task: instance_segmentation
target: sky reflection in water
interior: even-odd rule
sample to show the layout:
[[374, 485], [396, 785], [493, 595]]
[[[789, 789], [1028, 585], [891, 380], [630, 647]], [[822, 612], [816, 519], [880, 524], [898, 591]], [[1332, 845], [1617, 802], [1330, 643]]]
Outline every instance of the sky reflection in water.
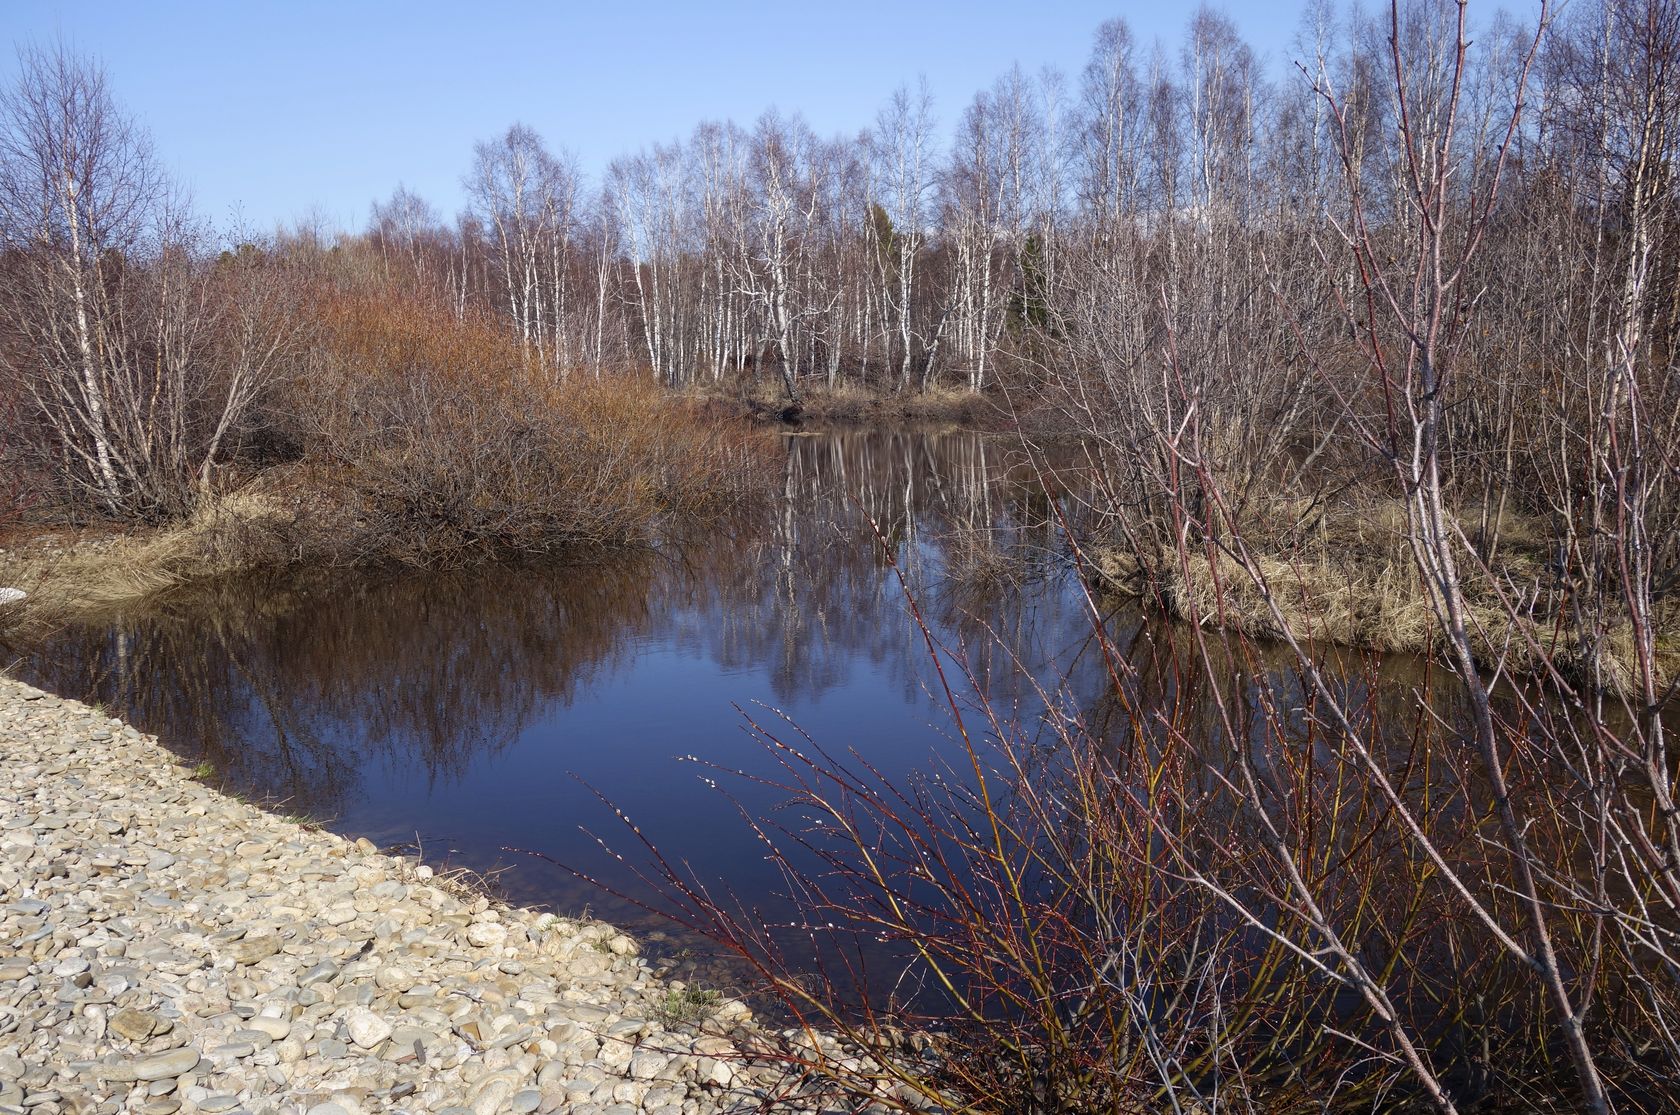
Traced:
[[[631, 842], [593, 791], [618, 804], [669, 855], [748, 899], [773, 906], [779, 880], [733, 807], [700, 781], [715, 774], [679, 756], [754, 772], [770, 769], [740, 710], [764, 722], [782, 712], [828, 749], [854, 749], [888, 776], [901, 781], [950, 752], [949, 715], [930, 693], [929, 658], [874, 530], [890, 543], [940, 638], [964, 647], [992, 696], [1019, 704], [1028, 723], [1038, 710], [1012, 668], [989, 673], [1005, 650], [1043, 678], [1071, 669], [1071, 690], [1092, 701], [1104, 688], [1100, 662], [1079, 652], [1090, 636], [1081, 595], [1065, 569], [1050, 503], [1014, 441], [975, 434], [861, 433], [786, 438], [781, 487], [772, 507], [664, 552], [580, 567], [508, 568], [368, 578], [323, 589], [272, 581], [222, 586], [104, 629], [73, 630], [33, 654], [20, 672], [64, 695], [97, 701], [159, 736], [190, 762], [211, 761], [222, 785], [384, 845], [419, 844], [429, 860], [486, 869], [512, 865], [498, 880], [511, 898], [646, 926], [630, 909], [550, 865], [505, 849], [534, 849], [639, 894], [628, 867], [604, 856], [586, 827], [628, 852]], [[739, 780], [719, 779], [758, 815], [780, 804], [770, 791]]]

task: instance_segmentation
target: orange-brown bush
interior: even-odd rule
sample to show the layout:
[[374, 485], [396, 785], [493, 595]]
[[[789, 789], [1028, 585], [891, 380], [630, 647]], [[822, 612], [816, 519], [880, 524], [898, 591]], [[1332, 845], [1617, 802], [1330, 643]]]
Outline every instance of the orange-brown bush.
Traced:
[[293, 549], [330, 564], [384, 559], [419, 564], [457, 564], [501, 554], [542, 553], [580, 545], [610, 545], [648, 540], [671, 514], [715, 516], [752, 491], [758, 457], [751, 433], [703, 419], [692, 406], [671, 400], [650, 383], [627, 377], [560, 380], [533, 365], [498, 323], [470, 315], [460, 318], [428, 299], [377, 292], [336, 291], [318, 300], [321, 346], [291, 387], [286, 419], [305, 454], [300, 476], [315, 505], [291, 528], [301, 533]]
[[[760, 432], [704, 415], [698, 403], [676, 400], [648, 381], [625, 376], [560, 380], [528, 364], [521, 349], [492, 319], [455, 315], [446, 304], [356, 280], [305, 259], [291, 274], [303, 343], [287, 354], [279, 381], [262, 392], [248, 419], [247, 450], [227, 470], [225, 483], [169, 524], [116, 547], [45, 565], [8, 559], [1, 579], [29, 590], [30, 608], [10, 610], [8, 625], [48, 624], [95, 614], [194, 582], [266, 567], [386, 564], [459, 566], [496, 558], [652, 542], [667, 527], [711, 522], [755, 496], [766, 477]], [[0, 525], [13, 498], [4, 472], [0, 472]]]

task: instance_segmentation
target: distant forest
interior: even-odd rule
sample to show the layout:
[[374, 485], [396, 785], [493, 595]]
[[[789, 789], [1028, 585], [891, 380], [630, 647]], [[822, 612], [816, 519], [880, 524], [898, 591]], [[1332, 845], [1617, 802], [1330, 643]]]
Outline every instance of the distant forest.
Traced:
[[[570, 157], [521, 124], [477, 147], [467, 177], [473, 204], [450, 225], [405, 189], [374, 206], [367, 231], [342, 245], [466, 308], [477, 306], [504, 316], [535, 358], [559, 372], [647, 366], [673, 386], [716, 379], [752, 366], [779, 370], [788, 389], [858, 380], [897, 390], [946, 382], [981, 390], [1029, 365], [1067, 363], [1097, 369], [1137, 366], [1170, 329], [1185, 352], [1260, 374], [1298, 362], [1300, 345], [1337, 347], [1344, 339], [1323, 306], [1352, 293], [1345, 241], [1360, 224], [1399, 247], [1417, 233], [1406, 181], [1417, 172], [1449, 174], [1451, 204], [1477, 204], [1500, 161], [1505, 172], [1477, 269], [1463, 284], [1486, 302], [1479, 364], [1590, 361], [1582, 324], [1637, 295], [1648, 321], [1640, 334], [1666, 353], [1680, 324], [1670, 164], [1674, 154], [1671, 21], [1650, 25], [1638, 4], [1575, 5], [1552, 21], [1532, 59], [1533, 24], [1499, 15], [1475, 30], [1466, 70], [1455, 72], [1450, 3], [1404, 4], [1398, 23], [1317, 3], [1306, 16], [1294, 63], [1267, 74], [1229, 19], [1206, 7], [1193, 15], [1177, 48], [1138, 43], [1122, 19], [1102, 25], [1080, 76], [1012, 69], [958, 110], [955, 138], [924, 90], [901, 89], [857, 135], [818, 137], [797, 114], [698, 124], [688, 138], [617, 158], [599, 183], [586, 182]], [[1397, 94], [1387, 44], [1399, 37], [1403, 98]], [[1646, 269], [1640, 292], [1626, 291], [1630, 258]], [[1519, 83], [1526, 91], [1513, 129], [1510, 108]], [[1439, 168], [1411, 165], [1418, 155], [1451, 163]]]
[[1441, 202], [1476, 239], [1443, 324], [1474, 308], [1477, 325], [1453, 342], [1473, 368], [1447, 418], [1493, 448], [1553, 441], [1576, 395], [1622, 349], [1642, 367], [1667, 364], [1680, 323], [1674, 195], [1676, 22], [1669, 3], [1615, 0], [1522, 18], [1487, 17], [1458, 55], [1455, 4], [1426, 0], [1370, 14], [1317, 2], [1304, 14], [1294, 65], [1267, 73], [1229, 19], [1206, 7], [1192, 15], [1177, 48], [1139, 43], [1122, 19], [1102, 24], [1079, 76], [1011, 69], [959, 110], [952, 143], [924, 89], [901, 88], [859, 134], [820, 138], [795, 114], [698, 124], [688, 139], [625, 154], [589, 183], [569, 155], [522, 124], [478, 145], [465, 172], [472, 204], [451, 223], [400, 186], [356, 235], [306, 226], [219, 250], [215, 233], [177, 202], [142, 129], [124, 114], [96, 63], [25, 47], [22, 80], [0, 106], [1, 400], [48, 425], [71, 474], [124, 503], [109, 457], [156, 454], [150, 431], [162, 425], [196, 466], [237, 455], [262, 400], [306, 332], [301, 292], [352, 289], [422, 299], [434, 312], [501, 323], [531, 369], [556, 379], [642, 369], [675, 388], [764, 376], [792, 400], [811, 387], [1019, 389], [1031, 397], [1094, 382], [1152, 391], [1166, 347], [1218, 389], [1217, 405], [1271, 446], [1314, 434], [1315, 365], [1362, 364], [1373, 315], [1361, 306], [1357, 240], [1388, 261], [1411, 251], [1429, 217], [1415, 202], [1420, 176], [1440, 184]]

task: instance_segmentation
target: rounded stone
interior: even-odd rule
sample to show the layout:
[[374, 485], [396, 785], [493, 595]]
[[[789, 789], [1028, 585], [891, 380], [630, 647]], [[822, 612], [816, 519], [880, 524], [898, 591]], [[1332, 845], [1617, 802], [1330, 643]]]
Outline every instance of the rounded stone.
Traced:
[[249, 1020], [246, 1025], [247, 1029], [263, 1033], [270, 1039], [278, 1042], [287, 1037], [291, 1029], [291, 1021], [282, 1018], [259, 1015]]
[[400, 966], [391, 965], [380, 968], [375, 976], [375, 982], [378, 987], [387, 990], [405, 992], [415, 985], [416, 978], [413, 972]]
[[391, 1036], [394, 1028], [389, 1023], [364, 1006], [354, 1006], [345, 1013], [343, 1021], [352, 1041], [358, 1046], [364, 1049], [372, 1049]]
[[193, 1070], [200, 1060], [198, 1051], [191, 1046], [135, 1059], [129, 1063], [134, 1079], [147, 1082], [179, 1077]]
[[491, 922], [478, 922], [469, 927], [466, 934], [468, 942], [474, 946], [482, 948], [500, 947], [505, 943], [507, 936], [507, 927]]

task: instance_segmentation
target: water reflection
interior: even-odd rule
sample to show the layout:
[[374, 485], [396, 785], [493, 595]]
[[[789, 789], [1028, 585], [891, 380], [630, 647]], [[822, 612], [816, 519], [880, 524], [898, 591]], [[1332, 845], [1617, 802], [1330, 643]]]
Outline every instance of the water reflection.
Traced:
[[[579, 827], [612, 825], [591, 788], [622, 804], [665, 848], [756, 901], [780, 884], [729, 807], [701, 789], [685, 755], [752, 771], [764, 763], [735, 706], [771, 705], [837, 748], [855, 747], [890, 777], [922, 769], [943, 744], [923, 646], [888, 554], [917, 588], [931, 626], [951, 647], [968, 647], [982, 685], [1023, 687], [1021, 670], [990, 670], [1004, 659], [1047, 677], [1074, 663], [1072, 685], [1093, 702], [1104, 688], [1101, 662], [1078, 655], [1089, 634], [1081, 597], [1065, 573], [1053, 501], [1016, 445], [1002, 437], [904, 432], [787, 437], [778, 496], [768, 508], [651, 554], [615, 555], [594, 564], [371, 576], [350, 583], [300, 577], [246, 581], [175, 596], [105, 628], [69, 630], [28, 654], [22, 672], [42, 686], [104, 706], [159, 735], [189, 762], [210, 762], [222, 785], [383, 843], [417, 841], [429, 854], [480, 869], [513, 863], [501, 881], [516, 898], [634, 918], [552, 867], [504, 851], [530, 848], [610, 877], [615, 886], [640, 894], [636, 880]], [[1032, 693], [1003, 689], [996, 697], [1031, 704]]]
[[[1106, 619], [1111, 645], [1127, 665], [1113, 674], [1091, 630], [1085, 596], [1063, 561], [1059, 518], [1078, 515], [1078, 498], [1054, 496], [1010, 440], [969, 434], [861, 433], [787, 438], [775, 499], [704, 536], [587, 565], [489, 568], [443, 574], [247, 581], [176, 597], [101, 629], [70, 630], [28, 654], [24, 673], [54, 691], [99, 702], [161, 736], [189, 762], [209, 761], [225, 786], [385, 844], [417, 843], [428, 857], [482, 870], [511, 865], [499, 880], [512, 898], [575, 913], [585, 908], [639, 931], [656, 927], [633, 902], [649, 895], [633, 865], [605, 853], [590, 832], [631, 843], [599, 795], [617, 803], [668, 856], [769, 922], [788, 917], [785, 880], [731, 803], [702, 784], [713, 771], [685, 756], [771, 780], [784, 773], [745, 729], [741, 709], [779, 730], [778, 709], [851, 767], [916, 795], [930, 772], [966, 767], [896, 572], [902, 570], [934, 635], [967, 666], [1041, 800], [1059, 802], [1073, 752], [1041, 717], [1050, 703], [1068, 736], [1104, 740], [1119, 806], [1093, 818], [1089, 848], [1163, 848], [1101, 829], [1138, 815], [1182, 832], [1188, 859], [1246, 884], [1260, 910], [1285, 918], [1258, 856], [1267, 838], [1230, 790], [1229, 778], [1250, 773], [1294, 844], [1310, 851], [1324, 906], [1363, 934], [1361, 948], [1374, 968], [1401, 954], [1419, 959], [1396, 996], [1453, 1059], [1486, 1064], [1480, 1020], [1499, 1019], [1521, 1053], [1524, 1020], [1541, 1010], [1499, 950], [1453, 931], [1452, 898], [1426, 879], [1407, 889], [1416, 850], [1350, 765], [1340, 731], [1322, 715], [1290, 651], [1207, 636], [1206, 650], [1182, 630], [1123, 608]], [[1329, 678], [1360, 737], [1375, 740], [1390, 783], [1428, 814], [1438, 849], [1456, 864], [1489, 862], [1498, 848], [1473, 752], [1454, 738], [1463, 719], [1456, 688], [1424, 661], [1325, 650]], [[1191, 888], [1143, 884], [1112, 911], [1060, 892], [1066, 880], [1032, 874], [1050, 909], [1147, 921], [1161, 971], [1183, 971], [1210, 934], [1264, 959], [1268, 940]], [[751, 779], [727, 784], [745, 811], [806, 837], [799, 810], [779, 811], [787, 793]], [[506, 850], [532, 849], [601, 877], [633, 901], [613, 900], [549, 863]], [[1571, 786], [1571, 773], [1539, 762], [1518, 773], [1526, 789]], [[1359, 1012], [1330, 985], [1311, 985], [1319, 1010], [1351, 1023]], [[1524, 702], [1506, 690], [1499, 709], [1517, 740], [1525, 736]], [[1045, 842], [1083, 831], [1054, 814], [1034, 829]], [[1562, 866], [1578, 853], [1569, 832], [1547, 838]], [[896, 946], [862, 943], [876, 972]], [[1079, 493], [1071, 471], [1053, 489]]]

